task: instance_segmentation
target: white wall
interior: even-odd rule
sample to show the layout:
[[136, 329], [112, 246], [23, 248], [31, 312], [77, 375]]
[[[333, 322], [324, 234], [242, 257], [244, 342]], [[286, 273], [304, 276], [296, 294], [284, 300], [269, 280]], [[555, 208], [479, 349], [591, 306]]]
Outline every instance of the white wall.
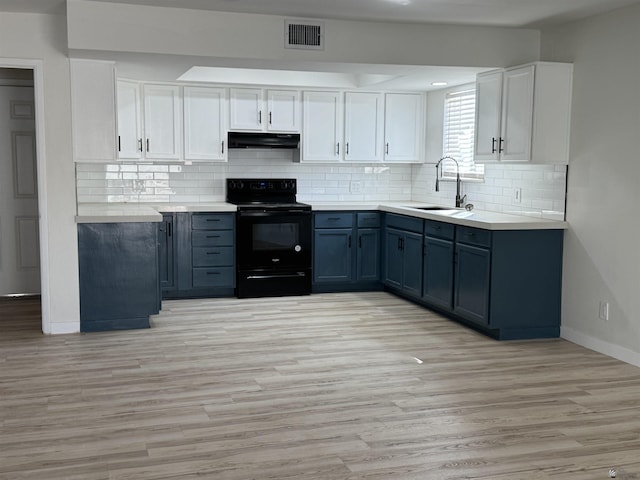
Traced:
[[50, 251], [48, 262], [42, 266], [42, 273], [48, 272], [48, 278], [42, 279], [49, 284], [49, 304], [42, 306], [49, 312], [49, 322], [43, 326], [46, 333], [59, 333], [79, 331], [79, 305], [77, 231], [74, 221], [75, 207], [74, 169], [71, 153], [71, 132], [69, 64], [66, 54], [66, 22], [64, 16], [6, 13], [0, 11], [0, 58], [41, 59], [43, 63], [44, 93], [44, 112], [36, 113], [45, 117], [45, 139], [46, 177], [43, 182], [46, 192], [48, 237], [40, 240], [47, 243]]
[[[640, 270], [640, 225], [638, 209], [640, 202], [640, 162], [638, 157], [640, 114], [640, 63], [637, 58], [640, 41], [640, 4], [562, 27], [555, 31], [544, 32], [542, 53], [545, 60], [574, 61], [574, 82], [567, 215], [570, 227], [565, 236], [562, 335], [566, 338], [640, 366], [640, 297], [638, 277]], [[610, 320], [599, 320], [599, 301], [610, 302]]]
[[474, 66], [481, 67], [508, 66], [538, 59], [540, 32], [531, 29], [407, 24], [383, 22], [363, 22], [326, 20], [325, 51], [284, 49], [284, 17], [278, 16], [217, 12], [69, 0], [67, 6], [69, 48], [83, 50], [167, 54], [239, 59], [255, 59], [279, 61], [357, 63], [364, 64]]

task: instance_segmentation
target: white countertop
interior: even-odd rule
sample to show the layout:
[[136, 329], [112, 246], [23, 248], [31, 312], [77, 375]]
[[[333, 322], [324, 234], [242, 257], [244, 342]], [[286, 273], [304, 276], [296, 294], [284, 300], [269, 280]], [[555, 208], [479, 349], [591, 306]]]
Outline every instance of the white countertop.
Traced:
[[159, 205], [127, 203], [97, 204], [82, 204], [78, 205], [78, 213], [75, 218], [77, 223], [110, 223], [143, 222], [162, 222], [162, 213], [185, 212], [235, 212], [237, 209], [235, 205], [223, 202], [218, 203], [178, 205], [166, 204]]
[[[449, 223], [491, 230], [519, 230], [568, 229], [568, 222], [532, 217], [477, 210], [469, 211], [454, 208], [443, 210], [421, 210], [416, 207], [433, 205], [417, 202], [305, 202], [311, 204], [313, 211], [333, 211], [376, 210]], [[237, 209], [235, 205], [223, 202], [215, 203], [179, 205], [123, 204], [79, 204], [75, 223], [162, 222], [162, 212], [235, 212]]]

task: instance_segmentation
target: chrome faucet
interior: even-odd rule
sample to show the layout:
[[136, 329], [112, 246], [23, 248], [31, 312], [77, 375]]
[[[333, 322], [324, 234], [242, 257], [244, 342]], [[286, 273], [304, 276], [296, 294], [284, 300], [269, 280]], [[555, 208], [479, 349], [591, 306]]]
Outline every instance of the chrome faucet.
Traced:
[[455, 205], [457, 209], [464, 206], [466, 199], [466, 195], [461, 197], [461, 181], [459, 171], [459, 165], [457, 161], [454, 157], [448, 156], [443, 156], [436, 164], [436, 178], [435, 191], [439, 193], [439, 167], [441, 163], [445, 160], [451, 160], [455, 162], [456, 166], [456, 192]]

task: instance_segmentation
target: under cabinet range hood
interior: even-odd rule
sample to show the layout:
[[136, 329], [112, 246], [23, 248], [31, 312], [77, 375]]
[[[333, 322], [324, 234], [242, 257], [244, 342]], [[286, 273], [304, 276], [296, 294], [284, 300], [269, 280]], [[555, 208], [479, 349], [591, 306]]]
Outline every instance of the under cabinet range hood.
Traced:
[[298, 149], [300, 141], [300, 134], [286, 134], [272, 133], [250, 132], [228, 132], [228, 146], [230, 149], [251, 148], [286, 149]]

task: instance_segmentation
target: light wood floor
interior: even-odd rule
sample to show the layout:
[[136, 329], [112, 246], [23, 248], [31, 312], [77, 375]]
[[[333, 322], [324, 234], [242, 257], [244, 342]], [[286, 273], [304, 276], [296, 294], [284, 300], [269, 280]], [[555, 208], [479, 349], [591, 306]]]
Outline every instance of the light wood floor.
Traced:
[[218, 479], [226, 480], [483, 479], [491, 480], [607, 479], [610, 466], [623, 467], [632, 479], [640, 476], [640, 369], [560, 340], [500, 343], [386, 293], [318, 295], [280, 299], [166, 301], [151, 330], [145, 330], [46, 337], [33, 328], [38, 310], [27, 304], [22, 310], [16, 302], [0, 302], [0, 480], [69, 480]]

